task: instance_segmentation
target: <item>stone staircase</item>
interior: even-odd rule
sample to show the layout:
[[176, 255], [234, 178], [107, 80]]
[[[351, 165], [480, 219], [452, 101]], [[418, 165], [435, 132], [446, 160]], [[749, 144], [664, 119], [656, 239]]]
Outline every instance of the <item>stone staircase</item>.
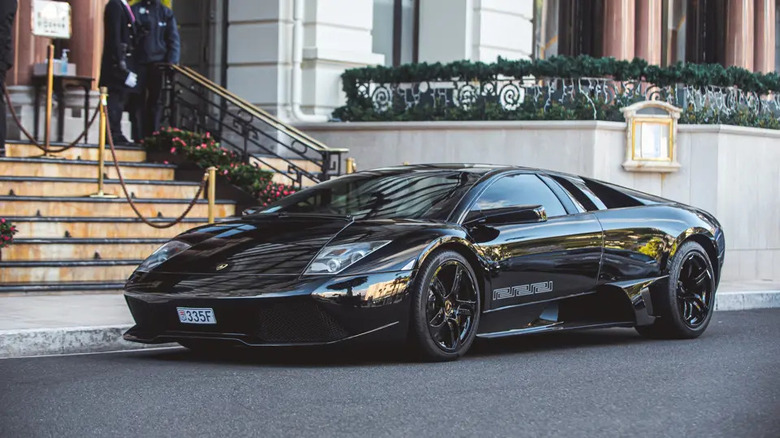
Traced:
[[[147, 226], [138, 219], [123, 196], [113, 165], [108, 160], [105, 169], [105, 192], [119, 195], [117, 199], [89, 198], [97, 189], [97, 146], [83, 145], [55, 155], [62, 158], [38, 158], [40, 152], [35, 146], [21, 143], [8, 143], [5, 148], [5, 156], [0, 159], [0, 215], [14, 222], [19, 230], [12, 245], [0, 251], [0, 292], [55, 292], [60, 291], [119, 290], [135, 267], [154, 250], [171, 237], [190, 228], [207, 223], [207, 201], [201, 198], [183, 222], [167, 229], [157, 229]], [[168, 222], [180, 215], [197, 191], [199, 182], [174, 181], [175, 165], [146, 163], [146, 153], [139, 146], [116, 147], [122, 174], [136, 205], [145, 217], [161, 222]], [[235, 201], [217, 199], [215, 217], [222, 218], [237, 214]]]

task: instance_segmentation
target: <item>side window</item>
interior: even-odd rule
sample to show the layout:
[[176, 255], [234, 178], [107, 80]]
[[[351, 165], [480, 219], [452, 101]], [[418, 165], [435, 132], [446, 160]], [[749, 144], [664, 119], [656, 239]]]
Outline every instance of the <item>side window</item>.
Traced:
[[588, 211], [593, 211], [602, 210], [607, 208], [601, 200], [597, 197], [581, 182], [576, 180], [555, 175], [551, 177], [556, 181], [581, 205]]
[[642, 203], [628, 195], [616, 189], [604, 184], [599, 183], [595, 181], [583, 178], [585, 185], [605, 204], [608, 209], [617, 208], [641, 206]]
[[545, 209], [548, 217], [561, 216], [567, 213], [559, 200], [546, 184], [535, 175], [531, 174], [519, 174], [515, 175], [502, 177], [485, 190], [477, 200], [471, 211], [483, 210], [530, 205], [542, 205]]

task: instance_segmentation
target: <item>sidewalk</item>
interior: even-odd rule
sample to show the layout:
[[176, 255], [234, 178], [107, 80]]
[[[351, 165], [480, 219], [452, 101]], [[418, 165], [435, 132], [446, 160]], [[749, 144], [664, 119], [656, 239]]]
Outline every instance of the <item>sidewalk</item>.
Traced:
[[[0, 358], [123, 350], [145, 348], [146, 345], [127, 342], [122, 339], [122, 334], [133, 324], [133, 320], [121, 294], [70, 294], [66, 295], [23, 296], [0, 296]], [[721, 283], [716, 299], [715, 309], [719, 311], [765, 308], [780, 308], [780, 284], [756, 281], [748, 283]]]
[[122, 339], [122, 334], [133, 325], [133, 319], [125, 303], [123, 294], [80, 294], [0, 297], [0, 358], [34, 356], [39, 355], [80, 353], [148, 348], [147, 345], [128, 342]]

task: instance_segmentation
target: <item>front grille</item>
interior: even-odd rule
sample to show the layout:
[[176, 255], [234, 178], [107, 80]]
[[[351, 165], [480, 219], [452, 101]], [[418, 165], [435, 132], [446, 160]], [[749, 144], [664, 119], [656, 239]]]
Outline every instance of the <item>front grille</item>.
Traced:
[[279, 303], [262, 307], [259, 312], [259, 327], [257, 336], [265, 342], [274, 343], [298, 343], [335, 341], [347, 337], [348, 333], [336, 320], [313, 303], [298, 301], [294, 303]]

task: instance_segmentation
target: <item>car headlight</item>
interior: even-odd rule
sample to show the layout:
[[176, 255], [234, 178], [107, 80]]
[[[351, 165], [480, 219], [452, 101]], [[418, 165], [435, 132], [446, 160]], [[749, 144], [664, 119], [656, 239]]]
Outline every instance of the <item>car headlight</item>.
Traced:
[[164, 244], [156, 250], [142, 263], [138, 266], [137, 271], [148, 272], [152, 269], [158, 266], [167, 260], [191, 247], [191, 245], [181, 241], [174, 240]]
[[345, 269], [366, 256], [382, 247], [391, 241], [374, 241], [372, 242], [363, 242], [348, 244], [327, 246], [322, 249], [317, 255], [303, 274], [335, 274]]

